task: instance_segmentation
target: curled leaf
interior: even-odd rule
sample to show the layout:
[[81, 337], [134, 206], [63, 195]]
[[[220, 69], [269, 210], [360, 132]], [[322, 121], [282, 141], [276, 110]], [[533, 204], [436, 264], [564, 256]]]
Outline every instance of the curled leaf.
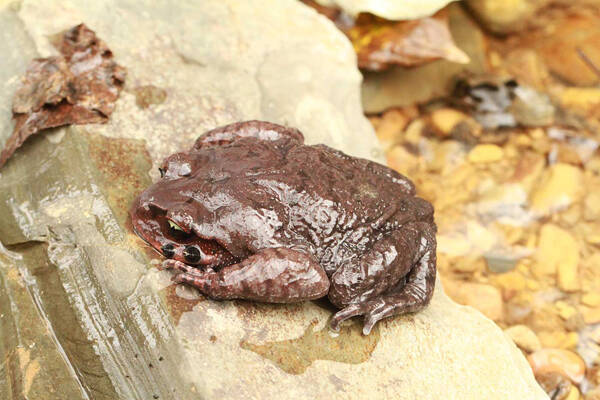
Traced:
[[408, 67], [412, 67], [422, 65], [437, 59], [444, 59], [459, 63], [469, 63], [469, 57], [454, 43], [449, 29], [447, 15], [442, 12], [432, 17], [423, 18], [418, 20], [402, 21], [388, 21], [372, 15], [364, 14], [360, 15], [353, 27], [346, 32], [353, 44], [357, 54], [359, 67], [376, 71], [383, 70], [393, 64]]
[[8, 139], [0, 155], [0, 168], [29, 137], [44, 129], [70, 124], [105, 123], [114, 109], [114, 104], [122, 88], [125, 77], [125, 69], [113, 61], [111, 52], [103, 41], [96, 37], [95, 33], [84, 25], [80, 24], [65, 32], [60, 41], [56, 46], [61, 55], [47, 58], [34, 59], [26, 72], [22, 85], [16, 92], [13, 99], [13, 115], [15, 126], [13, 133]]

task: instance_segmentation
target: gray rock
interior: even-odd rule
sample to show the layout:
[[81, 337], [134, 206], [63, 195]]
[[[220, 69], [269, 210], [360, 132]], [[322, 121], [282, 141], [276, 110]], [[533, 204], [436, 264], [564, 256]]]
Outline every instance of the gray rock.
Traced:
[[196, 136], [207, 129], [236, 120], [259, 118], [298, 126], [312, 143], [323, 142], [355, 155], [380, 159], [373, 131], [360, 111], [359, 76], [351, 46], [329, 21], [293, 0], [246, 1], [218, 0], [168, 2], [57, 0], [19, 3], [0, 8], [1, 40], [0, 45], [0, 143], [4, 142], [12, 130], [10, 99], [31, 57], [52, 55], [49, 37], [83, 21], [105, 41], [128, 72], [126, 87], [108, 124], [62, 127], [29, 139], [0, 172], [0, 355], [4, 363], [0, 371], [0, 398], [143, 399], [336, 398], [459, 399], [545, 399], [522, 355], [500, 329], [476, 311], [451, 303], [439, 287], [429, 308], [421, 313], [383, 322], [367, 337], [360, 335], [360, 321], [354, 321], [335, 335], [325, 328], [332, 311], [325, 301], [276, 306], [237, 301], [217, 302], [206, 300], [193, 289], [171, 285], [169, 272], [157, 270], [159, 259], [130, 231], [127, 212], [133, 198], [156, 177], [156, 166], [166, 154], [189, 147]]

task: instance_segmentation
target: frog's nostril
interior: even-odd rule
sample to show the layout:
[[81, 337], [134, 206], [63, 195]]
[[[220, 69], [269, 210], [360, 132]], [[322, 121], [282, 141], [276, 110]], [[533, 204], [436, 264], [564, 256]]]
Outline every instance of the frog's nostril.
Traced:
[[195, 246], [189, 245], [191, 246], [186, 246], [183, 252], [183, 255], [186, 261], [190, 263], [197, 263], [200, 261], [201, 257], [201, 253], [197, 246]]
[[161, 247], [161, 251], [163, 252], [164, 256], [168, 258], [172, 258], [175, 254], [175, 249], [173, 244], [169, 243], [167, 244], [166, 244]]

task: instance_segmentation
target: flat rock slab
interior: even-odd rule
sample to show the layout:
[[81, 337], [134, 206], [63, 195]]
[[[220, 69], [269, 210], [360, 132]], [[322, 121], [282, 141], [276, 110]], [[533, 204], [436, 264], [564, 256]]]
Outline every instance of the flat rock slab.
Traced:
[[0, 144], [12, 131], [10, 100], [31, 58], [52, 55], [51, 37], [83, 21], [113, 50], [116, 61], [128, 69], [127, 81], [109, 123], [58, 128], [28, 140], [0, 172], [0, 358], [0, 398], [139, 399], [341, 398], [348, 399], [545, 399], [521, 353], [496, 325], [474, 310], [454, 304], [438, 289], [429, 308], [423, 313], [384, 321], [368, 336], [360, 335], [360, 321], [353, 321], [335, 335], [326, 328], [333, 309], [325, 301], [290, 305], [272, 305], [238, 301], [218, 302], [207, 300], [193, 289], [172, 285], [169, 272], [157, 270], [160, 259], [131, 232], [127, 211], [135, 195], [157, 178], [156, 167], [165, 155], [188, 148], [202, 131], [234, 121], [257, 118], [292, 125], [302, 129], [309, 143], [324, 143], [352, 154], [379, 160], [381, 155], [372, 129], [362, 114], [355, 56], [349, 43], [328, 20], [294, 0], [216, 0], [169, 2], [56, 0], [5, 4], [0, 11]]

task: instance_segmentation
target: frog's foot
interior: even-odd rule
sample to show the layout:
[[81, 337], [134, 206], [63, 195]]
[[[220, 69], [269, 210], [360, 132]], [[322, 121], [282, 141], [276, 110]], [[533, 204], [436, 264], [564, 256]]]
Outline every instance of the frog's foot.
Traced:
[[435, 245], [428, 245], [423, 247], [424, 250], [417, 262], [412, 268], [404, 280], [385, 292], [369, 300], [359, 300], [349, 304], [333, 316], [331, 323], [331, 328], [337, 331], [341, 322], [350, 318], [360, 315], [364, 316], [363, 334], [368, 335], [376, 323], [381, 319], [392, 316], [415, 312], [425, 307], [429, 302], [433, 294], [436, 274], [436, 262]]
[[193, 275], [202, 275], [203, 271], [196, 267], [191, 266], [180, 261], [175, 260], [171, 259], [166, 259], [162, 264], [162, 268], [167, 270], [172, 269], [177, 270], [183, 273], [187, 273]]
[[402, 293], [394, 294], [384, 295], [376, 299], [360, 304], [351, 304], [338, 312], [332, 317], [331, 326], [333, 330], [338, 331], [341, 322], [356, 316], [364, 316], [363, 334], [368, 335], [377, 322], [387, 317], [418, 311], [427, 305], [429, 299], [419, 296], [413, 296]]

